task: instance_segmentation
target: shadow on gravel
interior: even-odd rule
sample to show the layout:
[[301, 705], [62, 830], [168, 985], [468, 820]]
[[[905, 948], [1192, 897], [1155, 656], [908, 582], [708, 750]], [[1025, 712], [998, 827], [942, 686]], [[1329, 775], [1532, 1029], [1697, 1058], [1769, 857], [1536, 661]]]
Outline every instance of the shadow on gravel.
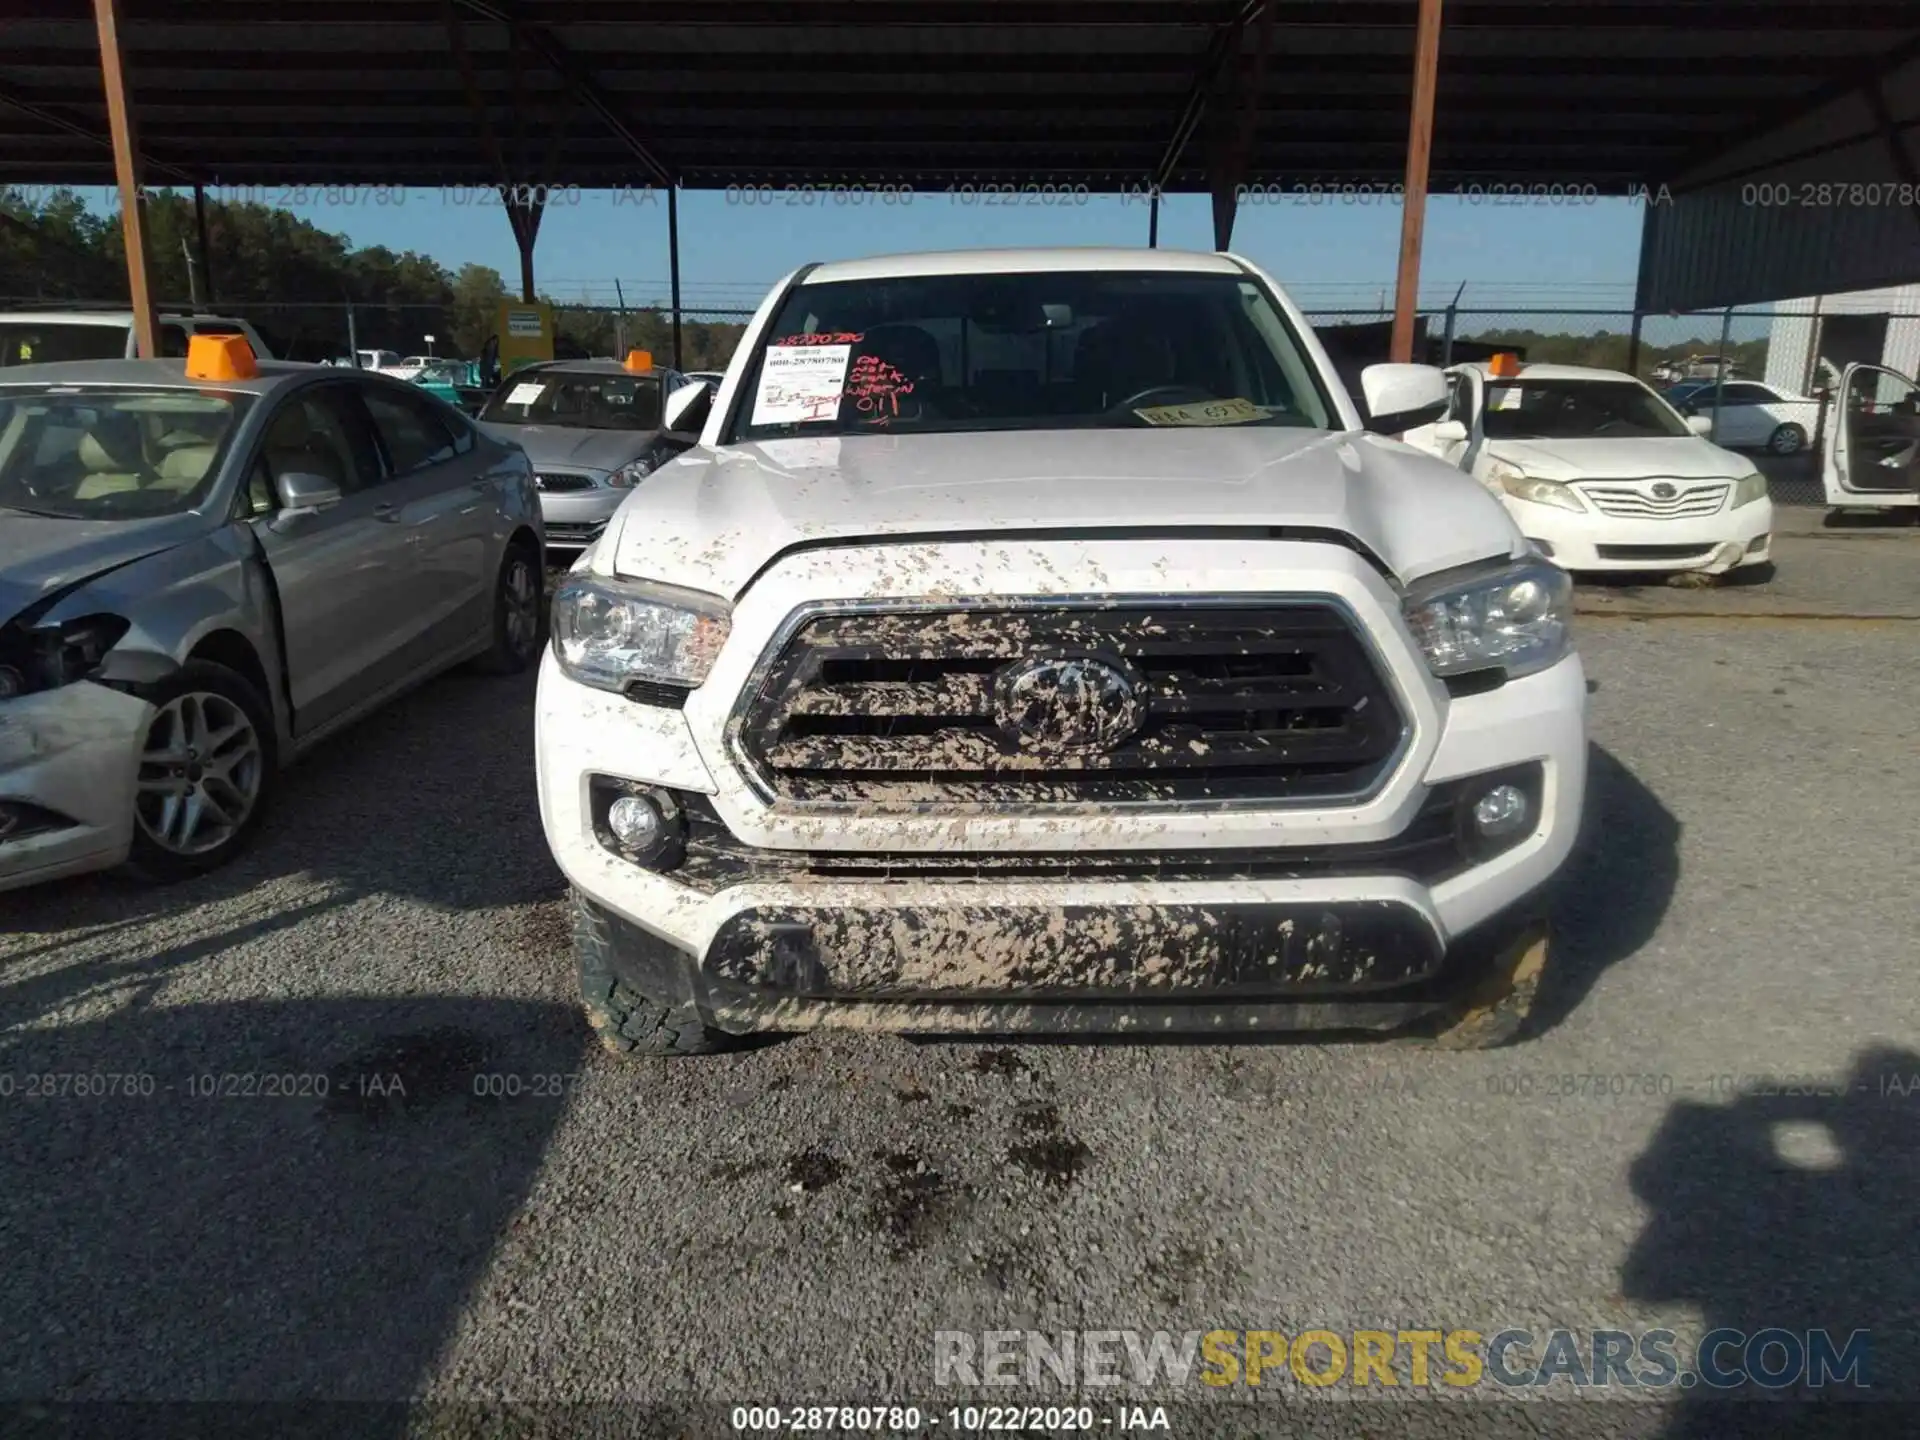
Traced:
[[[1920, 1053], [1890, 1048], [1862, 1052], [1845, 1078], [1802, 1077], [1809, 1083], [1744, 1087], [1730, 1077], [1726, 1103], [1678, 1102], [1630, 1173], [1634, 1193], [1652, 1213], [1622, 1267], [1622, 1292], [1631, 1299], [1698, 1307], [1704, 1332], [1723, 1327], [1750, 1335], [1773, 1328], [1798, 1335], [1824, 1329], [1841, 1359], [1823, 1388], [1687, 1390], [1669, 1433], [1671, 1440], [1713, 1440], [1736, 1435], [1910, 1435], [1920, 1381], [1913, 1359], [1920, 1336], [1920, 1228], [1915, 1225], [1913, 1196], [1920, 1191]], [[1861, 1374], [1873, 1387], [1864, 1394], [1844, 1377], [1846, 1348], [1854, 1331], [1869, 1331]], [[1738, 1404], [1770, 1397], [1785, 1401], [1900, 1399], [1898, 1413], [1880, 1405]], [[1755, 1353], [1744, 1344], [1728, 1344], [1717, 1355], [1722, 1364], [1751, 1370]], [[1788, 1351], [1775, 1345], [1758, 1363], [1781, 1371]]]
[[[534, 1078], [578, 1072], [589, 1036], [571, 1007], [425, 998], [233, 1004], [147, 1009], [68, 1028], [16, 1031], [0, 1044], [5, 1144], [0, 1150], [0, 1394], [12, 1400], [394, 1398], [416, 1393], [452, 1333], [489, 1256], [513, 1228], [538, 1222], [521, 1213], [566, 1100], [564, 1085], [536, 1095]], [[491, 1096], [476, 1076], [513, 1076], [517, 1096]]]
[[1680, 881], [1680, 823], [1651, 790], [1607, 749], [1595, 744], [1589, 750], [1588, 786], [1581, 834], [1572, 855], [1553, 884], [1551, 954], [1528, 1029], [1537, 1034], [1559, 1024], [1573, 1012], [1607, 968], [1632, 956], [1651, 941], [1675, 896]]
[[[8, 1023], [15, 1023], [105, 986], [141, 985], [246, 939], [298, 926], [367, 897], [393, 895], [452, 911], [536, 906], [564, 896], [564, 881], [551, 859], [540, 825], [533, 769], [533, 675], [500, 680], [455, 673], [432, 682], [314, 751], [284, 773], [280, 792], [251, 849], [230, 866], [200, 879], [166, 887], [143, 887], [111, 875], [91, 876], [1, 895], [5, 929], [43, 938], [0, 943], [0, 974]], [[234, 900], [290, 874], [307, 876], [315, 887], [303, 904], [266, 892], [251, 906], [255, 917], [155, 954], [139, 927], [159, 916], [187, 916], [201, 905]], [[73, 941], [123, 933], [129, 938], [123, 952], [19, 982], [9, 972], [20, 963], [58, 952]]]

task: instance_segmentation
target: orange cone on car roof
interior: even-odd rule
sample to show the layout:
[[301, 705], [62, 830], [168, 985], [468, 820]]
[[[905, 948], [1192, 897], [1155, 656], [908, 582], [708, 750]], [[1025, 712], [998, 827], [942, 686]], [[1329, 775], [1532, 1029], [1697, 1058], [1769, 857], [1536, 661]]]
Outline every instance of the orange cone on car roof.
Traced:
[[190, 337], [185, 367], [186, 378], [213, 381], [250, 379], [258, 376], [257, 360], [247, 340], [241, 334], [198, 334]]

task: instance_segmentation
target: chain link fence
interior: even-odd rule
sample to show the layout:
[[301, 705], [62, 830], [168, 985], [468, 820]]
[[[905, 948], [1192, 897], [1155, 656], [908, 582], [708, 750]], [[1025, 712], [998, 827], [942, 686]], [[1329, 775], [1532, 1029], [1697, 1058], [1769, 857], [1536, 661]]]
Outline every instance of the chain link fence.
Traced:
[[[1883, 365], [1909, 377], [1920, 370], [1920, 313], [1860, 312], [1810, 299], [1767, 308], [1636, 316], [1631, 309], [1424, 307], [1417, 319], [1415, 357], [1431, 364], [1463, 363], [1511, 350], [1528, 362], [1568, 364], [1626, 372], [1670, 392], [1682, 408], [1712, 417], [1718, 442], [1755, 454], [1771, 479], [1776, 500], [1787, 504], [1822, 504], [1818, 461], [1839, 372], [1849, 363]], [[496, 326], [498, 297], [477, 296], [446, 304], [281, 300], [196, 305], [177, 297], [160, 300], [162, 312], [246, 319], [283, 358], [310, 361], [344, 360], [354, 349], [470, 358]], [[618, 357], [635, 348], [650, 351], [657, 362], [690, 371], [725, 369], [753, 311], [744, 307], [682, 307], [676, 352], [672, 307], [655, 301], [642, 305], [554, 303], [556, 354], [562, 358]], [[1388, 358], [1392, 312], [1379, 306], [1305, 311], [1352, 390], [1364, 365]], [[0, 295], [0, 310], [126, 309], [124, 299], [58, 303]]]

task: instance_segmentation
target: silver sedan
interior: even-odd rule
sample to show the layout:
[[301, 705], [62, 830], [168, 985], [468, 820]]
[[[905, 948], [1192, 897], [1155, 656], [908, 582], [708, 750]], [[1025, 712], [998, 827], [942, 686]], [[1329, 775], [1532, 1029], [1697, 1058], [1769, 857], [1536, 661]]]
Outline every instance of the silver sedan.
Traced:
[[524, 454], [487, 436], [455, 409], [403, 382], [361, 372], [253, 360], [244, 350], [211, 371], [194, 360], [108, 361], [13, 367], [0, 385], [0, 889], [123, 864], [140, 877], [164, 882], [219, 866], [244, 846], [270, 800], [280, 765], [431, 675], [470, 660], [499, 673], [525, 669], [538, 655], [543, 614], [542, 528], [531, 468]]
[[548, 546], [553, 551], [580, 551], [595, 542], [632, 487], [697, 439], [683, 430], [694, 398], [709, 394], [711, 387], [691, 385], [688, 378], [674, 371], [634, 368], [609, 359], [544, 363], [519, 369], [496, 390], [478, 416], [484, 428], [501, 441], [519, 445], [530, 458], [537, 478]]

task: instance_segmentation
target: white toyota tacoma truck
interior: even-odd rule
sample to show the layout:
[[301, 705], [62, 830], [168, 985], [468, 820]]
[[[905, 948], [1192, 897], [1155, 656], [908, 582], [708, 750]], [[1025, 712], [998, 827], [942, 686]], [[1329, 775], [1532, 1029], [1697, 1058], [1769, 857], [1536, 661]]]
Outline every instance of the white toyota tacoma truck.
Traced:
[[1428, 367], [1376, 365], [1363, 374], [1364, 418], [1302, 316], [1266, 274], [1231, 254], [1068, 249], [918, 255], [805, 266], [781, 282], [756, 313], [718, 390], [687, 385], [669, 405], [701, 441], [637, 487], [558, 591], [538, 693], [537, 768], [544, 832], [574, 891], [578, 964], [590, 1021], [619, 1053], [696, 1053], [829, 1024], [914, 1033], [1241, 1033], [1260, 1030], [1399, 1030], [1461, 1047], [1504, 1043], [1520, 1033], [1546, 963], [1541, 894], [1573, 847], [1585, 788], [1587, 685], [1570, 637], [1569, 577], [1532, 551], [1495, 496], [1458, 469], [1389, 438], [1444, 413], [1444, 377]]

